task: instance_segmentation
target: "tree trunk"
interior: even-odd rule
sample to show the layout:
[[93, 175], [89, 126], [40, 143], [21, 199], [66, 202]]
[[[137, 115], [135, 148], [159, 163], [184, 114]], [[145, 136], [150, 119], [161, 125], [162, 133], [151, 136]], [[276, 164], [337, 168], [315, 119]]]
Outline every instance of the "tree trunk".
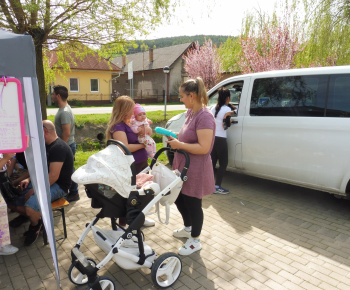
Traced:
[[45, 120], [47, 119], [46, 102], [47, 97], [45, 87], [45, 79], [43, 61], [43, 45], [45, 41], [46, 36], [44, 30], [40, 28], [34, 28], [36, 29], [31, 29], [29, 32], [33, 39], [35, 48], [36, 60], [36, 71], [38, 82], [40, 101], [41, 105], [42, 119]]
[[42, 53], [43, 43], [37, 43], [36, 45], [35, 43], [36, 61], [36, 71], [38, 82], [40, 99], [42, 116], [42, 119], [45, 120], [47, 119], [46, 103], [47, 97], [45, 87], [45, 79], [43, 61], [43, 57]]

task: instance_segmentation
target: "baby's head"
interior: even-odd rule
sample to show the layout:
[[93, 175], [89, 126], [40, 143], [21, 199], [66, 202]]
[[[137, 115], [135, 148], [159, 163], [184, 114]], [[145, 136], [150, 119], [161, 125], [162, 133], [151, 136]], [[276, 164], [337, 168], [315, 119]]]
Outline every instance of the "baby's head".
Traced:
[[140, 104], [136, 103], [134, 107], [134, 115], [136, 120], [139, 121], [144, 121], [146, 118], [146, 114], [145, 110]]

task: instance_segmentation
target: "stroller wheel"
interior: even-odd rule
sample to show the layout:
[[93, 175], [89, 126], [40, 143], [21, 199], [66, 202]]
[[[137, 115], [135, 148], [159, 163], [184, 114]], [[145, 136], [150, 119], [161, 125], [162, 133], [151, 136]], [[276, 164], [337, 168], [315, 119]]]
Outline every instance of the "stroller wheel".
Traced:
[[[69, 279], [73, 284], [78, 285], [83, 285], [88, 283], [88, 277], [80, 272], [72, 263], [68, 271], [68, 275]], [[87, 258], [87, 259], [92, 266], [95, 267], [96, 265], [95, 261], [92, 259], [88, 257]]]
[[172, 286], [176, 282], [179, 277], [181, 273], [182, 267], [182, 263], [180, 258], [177, 254], [173, 253], [166, 253], [159, 256], [156, 260], [152, 266], [151, 273], [152, 280], [155, 286], [159, 288], [166, 288]]
[[[109, 278], [105, 276], [101, 276], [100, 278], [99, 276], [99, 283], [102, 290], [114, 290], [115, 288], [114, 282]], [[90, 290], [92, 290], [92, 288], [87, 288]]]

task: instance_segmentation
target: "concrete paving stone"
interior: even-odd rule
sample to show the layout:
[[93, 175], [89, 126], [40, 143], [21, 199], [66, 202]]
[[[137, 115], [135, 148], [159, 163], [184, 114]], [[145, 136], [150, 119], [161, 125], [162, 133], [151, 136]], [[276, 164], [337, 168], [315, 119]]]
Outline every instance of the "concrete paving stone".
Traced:
[[316, 271], [315, 272], [314, 274], [313, 274], [315, 278], [321, 280], [321, 284], [324, 283], [326, 283], [334, 287], [336, 287], [339, 283], [339, 281], [333, 278], [329, 275], [326, 275], [320, 272]]
[[44, 258], [40, 256], [36, 256], [38, 257], [32, 258], [32, 262], [35, 266], [37, 269], [43, 267], [47, 267], [47, 264]]
[[2, 288], [7, 287], [7, 285], [12, 285], [10, 276], [5, 274], [6, 275], [0, 275], [0, 289], [4, 289]]
[[41, 268], [37, 268], [37, 271], [41, 280], [49, 279], [49, 278], [53, 277], [53, 274], [51, 270], [47, 267], [43, 267]]
[[280, 285], [284, 283], [287, 279], [278, 274], [280, 273], [279, 272], [277, 273], [274, 272], [269, 269], [265, 269], [261, 274], [262, 274], [267, 277], [269, 281], [274, 281], [276, 283], [280, 284]]
[[282, 268], [282, 270], [284, 270], [292, 274], [296, 273], [299, 270], [294, 267], [281, 261], [276, 261], [275, 265], [278, 267]]
[[250, 280], [246, 283], [251, 286], [255, 289], [273, 289], [265, 285], [257, 280], [253, 279]]
[[346, 290], [349, 289], [349, 285], [343, 284], [345, 283], [340, 282], [337, 286], [338, 289]]
[[247, 267], [247, 271], [252, 270], [256, 271], [257, 272], [262, 273], [266, 268], [262, 266], [258, 263], [254, 261], [249, 260], [245, 260], [243, 264]]
[[329, 274], [333, 271], [322, 266], [326, 263], [321, 263], [323, 264], [319, 265], [314, 262], [318, 262], [319, 261], [315, 261], [313, 262], [309, 262], [307, 266], [313, 269], [314, 271], [315, 269], [315, 273], [313, 273], [314, 276], [316, 272], [319, 273], [320, 273], [326, 276], [331, 275]]
[[[307, 281], [312, 284], [316, 286], [317, 286], [323, 282], [313, 274], [316, 272], [314, 271], [311, 275], [305, 272], [305, 268], [303, 267], [296, 273], [294, 275], [299, 278], [303, 281]], [[301, 284], [300, 282], [299, 284]]]
[[14, 264], [16, 265], [10, 265], [12, 266], [8, 267], [7, 266], [8, 274], [12, 280], [15, 276], [16, 277], [23, 275], [22, 272], [22, 270], [19, 264]]
[[341, 259], [342, 261], [344, 260], [348, 260], [350, 253], [348, 251], [344, 251], [340, 248], [328, 247], [327, 250], [327, 252], [329, 252], [328, 258], [329, 256], [331, 259], [335, 256], [337, 258], [333, 259], [336, 260]]
[[336, 287], [335, 287], [327, 283], [324, 282], [320, 284], [319, 287], [320, 289], [329, 290], [336, 290], [340, 288]]
[[36, 270], [35, 266], [31, 265], [29, 266], [23, 267], [21, 268], [23, 276], [27, 279], [38, 276], [38, 274]]
[[225, 279], [221, 277], [218, 277], [213, 280], [214, 285], [216, 285], [223, 289], [230, 289], [231, 286], [232, 288], [232, 284], [230, 282]]
[[[5, 265], [6, 267], [10, 267], [14, 265], [18, 264], [18, 260], [16, 256], [17, 255], [9, 255], [7, 256], [6, 257], [6, 259], [4, 258], [5, 260]], [[5, 257], [5, 256], [2, 256], [4, 257]]]
[[[196, 268], [192, 265], [188, 270], [188, 272], [186, 274], [191, 277], [193, 278], [191, 279], [198, 280], [196, 279], [202, 276], [202, 275], [198, 270], [197, 272], [197, 268]], [[186, 273], [186, 268], [187, 267], [183, 268], [183, 272], [185, 270]]]
[[281, 253], [282, 251], [279, 251], [277, 249], [274, 251], [276, 252], [271, 255], [271, 256], [280, 262], [283, 262], [284, 264], [288, 264], [288, 265], [292, 263], [293, 260], [287, 257], [288, 253], [287, 251], [283, 251], [284, 252], [282, 253]]
[[217, 277], [220, 277], [226, 281], [230, 281], [230, 280], [234, 279], [235, 276], [233, 275], [228, 271], [226, 271], [221, 268], [218, 267], [214, 269], [211, 271], [217, 275]]
[[245, 268], [244, 267], [244, 271], [238, 268], [232, 269], [228, 271], [233, 277], [237, 278], [246, 283], [253, 278], [252, 277], [252, 276], [247, 273], [247, 269]]
[[[288, 280], [281, 285], [282, 286], [286, 289], [293, 290], [302, 290], [306, 289], [296, 284], [291, 281]], [[273, 288], [276, 289], [278, 288]]]
[[36, 277], [32, 277], [28, 279], [27, 278], [27, 283], [29, 287], [29, 289], [41, 289], [45, 288], [41, 280], [38, 276], [34, 276]]
[[[232, 285], [233, 289], [248, 290], [252, 290], [256, 288], [254, 288], [241, 280], [237, 278], [236, 278], [229, 283]], [[229, 289], [231, 289], [231, 285], [230, 288], [226, 288]]]
[[304, 258], [299, 256], [300, 255], [297, 255], [301, 253], [294, 254], [296, 253], [289, 253], [286, 257], [292, 260], [292, 262], [290, 263], [297, 262], [303, 265], [307, 265], [309, 261], [308, 260]]
[[189, 276], [187, 275], [181, 275], [179, 279], [183, 284], [184, 285], [190, 289], [196, 289], [200, 287], [201, 285], [196, 281]]
[[213, 281], [209, 280], [205, 276], [201, 276], [197, 278], [196, 277], [196, 282], [200, 284], [202, 286], [199, 288], [198, 289], [204, 288], [205, 289], [215, 289]]
[[[333, 271], [329, 275], [334, 278], [338, 276], [338, 280], [343, 282], [345, 281], [349, 281], [347, 282], [350, 286], [350, 267], [348, 266], [344, 267], [344, 269], [343, 269], [340, 267], [334, 267], [334, 265], [333, 264], [325, 263], [324, 266], [326, 268]], [[339, 278], [343, 277], [342, 278], [342, 279]]]

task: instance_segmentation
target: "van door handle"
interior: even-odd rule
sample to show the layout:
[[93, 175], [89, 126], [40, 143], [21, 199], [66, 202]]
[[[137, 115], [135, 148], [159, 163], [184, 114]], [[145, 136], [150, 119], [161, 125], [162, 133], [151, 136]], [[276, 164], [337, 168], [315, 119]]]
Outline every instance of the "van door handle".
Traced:
[[238, 122], [239, 121], [233, 120], [231, 120], [231, 124], [237, 124]]

